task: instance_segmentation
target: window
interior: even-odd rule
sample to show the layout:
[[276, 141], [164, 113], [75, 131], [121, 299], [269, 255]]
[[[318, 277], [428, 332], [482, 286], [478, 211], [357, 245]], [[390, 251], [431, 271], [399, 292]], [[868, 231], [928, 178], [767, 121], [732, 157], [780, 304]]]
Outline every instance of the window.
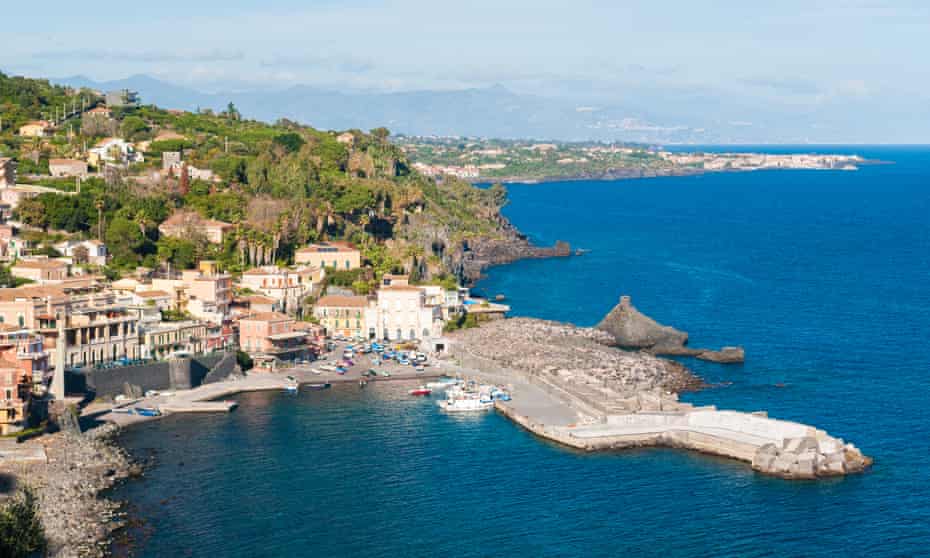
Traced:
[[347, 260], [345, 262], [345, 269], [350, 269], [350, 262], [351, 261]]
[[397, 340], [401, 340], [402, 338], [402, 334], [401, 329], [398, 328], [396, 331], [396, 335], [395, 339]]
[[23, 315], [19, 315], [18, 318], [18, 323], [19, 327], [24, 327], [25, 323], [24, 317]]
[[409, 334], [410, 334], [409, 338], [410, 340], [414, 340], [416, 337], [415, 331], [414, 329], [410, 329]]

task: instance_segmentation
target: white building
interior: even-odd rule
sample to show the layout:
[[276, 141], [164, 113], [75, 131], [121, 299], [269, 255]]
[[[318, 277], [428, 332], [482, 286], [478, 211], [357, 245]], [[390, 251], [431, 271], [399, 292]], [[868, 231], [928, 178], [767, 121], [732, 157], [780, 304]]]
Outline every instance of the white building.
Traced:
[[[63, 256], [71, 258], [74, 260], [76, 256], [75, 252], [81, 247], [86, 250], [87, 258], [87, 263], [95, 265], [106, 265], [107, 255], [107, 249], [105, 244], [96, 240], [67, 240], [54, 245], [54, 248], [60, 252]], [[75, 261], [75, 263], [84, 263], [80, 262]]]
[[281, 268], [274, 266], [263, 266], [248, 270], [243, 273], [239, 282], [240, 286], [262, 294], [273, 299], [278, 302], [278, 307], [287, 310], [299, 308], [303, 299], [311, 293], [315, 283], [322, 281], [325, 273], [322, 269], [309, 266], [299, 266], [292, 268]]
[[420, 287], [405, 285], [391, 285], [378, 289], [375, 321], [376, 337], [392, 341], [415, 340], [426, 341], [441, 336], [443, 327], [441, 306], [427, 304], [427, 292]]
[[127, 163], [141, 162], [143, 158], [142, 154], [137, 152], [132, 143], [120, 138], [114, 138], [106, 138], [97, 143], [96, 146], [88, 150], [88, 162], [94, 166], [99, 166], [101, 162], [116, 163], [120, 164]]

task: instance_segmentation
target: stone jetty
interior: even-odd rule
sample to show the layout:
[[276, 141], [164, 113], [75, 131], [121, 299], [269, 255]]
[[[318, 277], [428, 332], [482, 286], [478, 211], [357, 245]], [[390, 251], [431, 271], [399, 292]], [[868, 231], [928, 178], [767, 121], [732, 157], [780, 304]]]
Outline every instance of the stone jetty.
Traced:
[[765, 412], [748, 413], [695, 406], [678, 400], [678, 392], [699, 388], [703, 383], [681, 364], [643, 352], [628, 352], [609, 347], [613, 337], [600, 330], [526, 318], [516, 318], [497, 321], [451, 334], [448, 368], [465, 375], [471, 373], [512, 387], [513, 401], [497, 403], [498, 410], [531, 431], [543, 437], [582, 450], [598, 450], [645, 446], [681, 447], [742, 460], [761, 473], [792, 479], [809, 479], [861, 472], [872, 463], [858, 448], [819, 429], [799, 423], [769, 418]]

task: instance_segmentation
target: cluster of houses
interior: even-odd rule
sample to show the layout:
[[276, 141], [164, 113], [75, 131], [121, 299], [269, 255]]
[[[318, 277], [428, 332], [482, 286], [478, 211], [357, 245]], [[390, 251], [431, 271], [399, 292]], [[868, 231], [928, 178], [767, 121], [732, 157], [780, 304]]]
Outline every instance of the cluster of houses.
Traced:
[[[45, 394], [57, 363], [73, 370], [130, 365], [139, 361], [200, 354], [233, 349], [244, 351], [252, 358], [258, 371], [276, 368], [281, 362], [311, 360], [321, 349], [326, 336], [417, 343], [432, 350], [441, 350], [444, 323], [469, 310], [501, 317], [508, 307], [470, 300], [467, 289], [412, 285], [406, 275], [384, 275], [374, 295], [360, 296], [333, 286], [322, 292], [327, 270], [351, 270], [361, 267], [361, 254], [353, 244], [342, 242], [320, 242], [297, 251], [293, 267], [262, 266], [244, 271], [236, 278], [218, 268], [214, 261], [201, 261], [197, 269], [161, 274], [142, 269], [132, 276], [109, 282], [91, 273], [75, 273], [74, 251], [84, 250], [83, 258], [106, 260], [105, 246], [95, 241], [65, 241], [60, 248], [63, 258], [25, 257], [17, 259], [10, 268], [12, 275], [32, 281], [16, 288], [0, 288], [0, 434], [22, 428], [31, 396]], [[200, 234], [219, 240], [227, 231], [226, 224], [186, 217], [185, 227], [197, 226]], [[169, 221], [165, 233], [190, 234]], [[314, 299], [312, 314], [304, 305]]]

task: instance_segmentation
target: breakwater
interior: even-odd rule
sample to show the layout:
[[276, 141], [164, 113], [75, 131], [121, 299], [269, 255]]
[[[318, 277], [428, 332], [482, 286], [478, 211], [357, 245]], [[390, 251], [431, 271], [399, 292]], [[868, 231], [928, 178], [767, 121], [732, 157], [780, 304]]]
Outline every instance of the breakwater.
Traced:
[[810, 425], [769, 418], [765, 412], [747, 413], [679, 402], [676, 391], [695, 385], [694, 379], [681, 365], [643, 353], [624, 353], [603, 345], [611, 341], [597, 331], [554, 322], [521, 318], [499, 321], [454, 335], [450, 351], [465, 373], [470, 370], [510, 382], [514, 389], [514, 401], [497, 403], [500, 411], [537, 435], [577, 449], [598, 450], [651, 446], [684, 448], [745, 461], [761, 473], [791, 479], [809, 479], [863, 472], [872, 462], [857, 447]]

